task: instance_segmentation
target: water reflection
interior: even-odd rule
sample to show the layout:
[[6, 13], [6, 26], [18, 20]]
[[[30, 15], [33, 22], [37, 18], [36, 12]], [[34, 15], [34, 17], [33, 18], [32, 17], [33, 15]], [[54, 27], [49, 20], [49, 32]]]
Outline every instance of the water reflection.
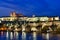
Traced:
[[36, 32], [33, 32], [33, 40], [36, 40]]
[[22, 40], [26, 40], [26, 33], [24, 32], [22, 32]]
[[26, 33], [26, 40], [33, 40], [33, 34], [31, 33]]
[[58, 35], [59, 34], [51, 34], [50, 39], [51, 40], [59, 40]]
[[14, 32], [14, 38], [17, 40], [18, 40], [19, 37], [18, 34], [19, 36], [18, 32]]
[[46, 39], [49, 40], [49, 33], [46, 34]]
[[5, 33], [1, 31], [1, 36], [5, 35], [2, 33]]
[[11, 32], [10, 35], [10, 39], [13, 40], [13, 32]]
[[50, 35], [48, 34], [50, 33], [43, 33], [42, 36], [44, 40], [49, 40]]
[[30, 33], [22, 32], [23, 33], [17, 32], [10, 32], [6, 31], [8, 32], [0, 32], [0, 40], [60, 40], [60, 34], [47, 33], [38, 34], [35, 32]]
[[6, 39], [8, 40], [9, 38], [9, 34], [10, 33], [6, 32]]
[[7, 39], [9, 36], [8, 31], [6, 34]]

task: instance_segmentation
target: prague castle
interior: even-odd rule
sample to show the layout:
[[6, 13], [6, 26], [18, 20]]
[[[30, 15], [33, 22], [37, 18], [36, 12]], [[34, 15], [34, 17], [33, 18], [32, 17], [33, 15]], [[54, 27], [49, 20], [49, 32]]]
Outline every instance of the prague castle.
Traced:
[[19, 20], [32, 21], [39, 21], [37, 20], [42, 21], [51, 21], [56, 20], [60, 20], [58, 16], [52, 17], [46, 17], [48, 16], [42, 17], [44, 16], [40, 17], [35, 17], [35, 15], [34, 15], [31, 17], [25, 17], [24, 15], [20, 14], [16, 14], [16, 12], [14, 12], [10, 13], [10, 15], [8, 18], [7, 16], [3, 17], [0, 18], [0, 21], [11, 21], [18, 20], [19, 22]]

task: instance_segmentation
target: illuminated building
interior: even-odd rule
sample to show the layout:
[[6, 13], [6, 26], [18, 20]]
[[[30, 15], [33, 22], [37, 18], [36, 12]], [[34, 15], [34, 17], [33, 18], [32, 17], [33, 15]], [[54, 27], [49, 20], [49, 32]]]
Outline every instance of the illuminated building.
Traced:
[[23, 15], [21, 14], [16, 14], [16, 12], [13, 12], [9, 15], [12, 17], [20, 17], [18, 16], [23, 17]]
[[59, 20], [59, 17], [54, 17], [54, 20]]
[[16, 12], [12, 12], [11, 11], [10, 16], [6, 17], [5, 15], [5, 17], [1, 17], [0, 20], [1, 21], [12, 21], [16, 20], [21, 21], [39, 21], [37, 20], [42, 21], [51, 21], [56, 20], [60, 20], [59, 17], [45, 17], [47, 16], [43, 17], [35, 17], [35, 15], [34, 15], [31, 17], [25, 17], [24, 15], [20, 14], [16, 14]]

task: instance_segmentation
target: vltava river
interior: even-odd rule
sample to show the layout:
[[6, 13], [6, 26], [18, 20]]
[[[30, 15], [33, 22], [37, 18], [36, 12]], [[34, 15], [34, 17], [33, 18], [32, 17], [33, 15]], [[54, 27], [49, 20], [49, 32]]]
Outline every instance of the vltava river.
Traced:
[[19, 32], [0, 32], [0, 40], [60, 40], [60, 34], [56, 34], [48, 33], [44, 34], [46, 33], [39, 34], [35, 33], [37, 32], [29, 33], [21, 32], [23, 33]]

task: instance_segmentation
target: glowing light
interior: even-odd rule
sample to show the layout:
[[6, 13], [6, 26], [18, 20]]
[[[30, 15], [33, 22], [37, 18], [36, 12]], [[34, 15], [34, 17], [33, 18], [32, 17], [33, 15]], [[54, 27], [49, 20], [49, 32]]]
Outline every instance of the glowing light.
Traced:
[[32, 26], [31, 31], [37, 31], [37, 30], [34, 26], [33, 28]]
[[1, 20], [0, 22], [1, 24]]
[[33, 32], [33, 40], [36, 40], [36, 32]]
[[8, 31], [6, 34], [7, 39], [9, 35], [8, 36]]
[[22, 31], [25, 31], [25, 27], [26, 26], [22, 25]]
[[49, 33], [46, 34], [46, 39], [49, 40]]
[[40, 17], [40, 21], [48, 21], [48, 17]]
[[13, 39], [13, 33], [11, 31], [10, 35], [10, 39]]
[[55, 20], [59, 20], [59, 17], [55, 17]]
[[26, 33], [24, 32], [22, 32], [22, 40], [26, 40]]

